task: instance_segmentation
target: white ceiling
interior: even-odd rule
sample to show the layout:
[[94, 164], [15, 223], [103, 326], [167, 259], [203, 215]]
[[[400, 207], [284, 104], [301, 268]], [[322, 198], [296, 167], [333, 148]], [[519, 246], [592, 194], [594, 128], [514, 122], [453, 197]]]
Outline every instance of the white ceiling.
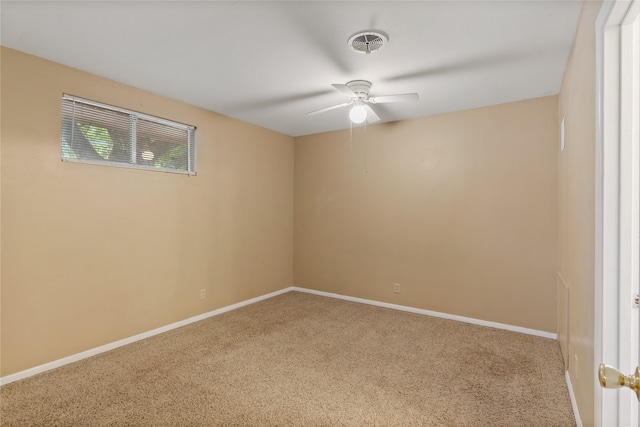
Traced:
[[[346, 98], [330, 85], [361, 78], [372, 81], [371, 95], [417, 92], [421, 101], [373, 106], [383, 122], [387, 122], [544, 96], [558, 94], [583, 2], [567, 0], [451, 1], [134, 1], [1, 1], [0, 6], [2, 45], [293, 136], [349, 128], [347, 108], [307, 117], [306, 112], [344, 102]], [[355, 31], [378, 28], [389, 35], [389, 44], [371, 55], [356, 54], [347, 47], [347, 40]]]

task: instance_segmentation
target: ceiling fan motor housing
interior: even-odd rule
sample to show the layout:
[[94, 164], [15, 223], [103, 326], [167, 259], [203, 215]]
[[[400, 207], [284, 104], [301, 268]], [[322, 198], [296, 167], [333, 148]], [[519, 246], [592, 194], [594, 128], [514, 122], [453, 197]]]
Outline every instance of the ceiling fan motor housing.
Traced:
[[354, 80], [347, 83], [346, 82], [346, 86], [358, 96], [358, 98], [367, 98], [371, 87], [371, 82], [364, 80]]

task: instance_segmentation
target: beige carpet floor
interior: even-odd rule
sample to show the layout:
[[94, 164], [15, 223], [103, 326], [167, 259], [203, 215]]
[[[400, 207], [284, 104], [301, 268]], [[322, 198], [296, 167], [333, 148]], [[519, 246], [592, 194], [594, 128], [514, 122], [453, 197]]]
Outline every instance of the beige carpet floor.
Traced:
[[291, 292], [257, 303], [71, 364], [36, 376], [0, 387], [1, 426], [93, 426], [116, 425], [147, 426], [358, 426], [575, 426], [558, 343], [553, 340], [296, 292]]

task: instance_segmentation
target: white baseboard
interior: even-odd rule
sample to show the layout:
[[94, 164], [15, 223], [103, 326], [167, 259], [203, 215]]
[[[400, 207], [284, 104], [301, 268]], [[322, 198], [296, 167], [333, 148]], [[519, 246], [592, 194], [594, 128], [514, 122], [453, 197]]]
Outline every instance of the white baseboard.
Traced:
[[[292, 291], [302, 292], [360, 303], [419, 314], [442, 318], [517, 332], [546, 338], [557, 339], [557, 334], [504, 324], [486, 321], [443, 313], [394, 304], [359, 298], [292, 286], [280, 290], [221, 308], [158, 328], [66, 357], [0, 378], [0, 385], [7, 384], [72, 363], [129, 344], [202, 320], [248, 305]], [[577, 415], [577, 410], [574, 403], [574, 411]]]
[[202, 320], [248, 305], [291, 291], [291, 286], [277, 291], [224, 307], [158, 328], [101, 346], [47, 363], [0, 378], [0, 385], [4, 385], [16, 381], [44, 372], [114, 349], [190, 324]]
[[574, 414], [576, 422], [577, 427], [583, 427], [579, 413], [577, 403], [572, 385], [570, 378], [569, 371], [565, 371], [565, 377], [567, 385]]
[[557, 340], [557, 334], [533, 329], [526, 328], [505, 324], [487, 321], [428, 310], [411, 307], [371, 300], [337, 294], [293, 286], [291, 290], [308, 293], [360, 303], [419, 314], [442, 318], [457, 321], [511, 331], [531, 335]]

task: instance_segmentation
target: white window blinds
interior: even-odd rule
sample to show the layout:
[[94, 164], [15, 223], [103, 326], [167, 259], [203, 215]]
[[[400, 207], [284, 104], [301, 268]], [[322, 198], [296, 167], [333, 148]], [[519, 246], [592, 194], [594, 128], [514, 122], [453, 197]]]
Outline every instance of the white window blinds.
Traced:
[[124, 166], [190, 174], [195, 174], [195, 127], [111, 106], [63, 94], [62, 103], [62, 135], [61, 148], [63, 160]]

